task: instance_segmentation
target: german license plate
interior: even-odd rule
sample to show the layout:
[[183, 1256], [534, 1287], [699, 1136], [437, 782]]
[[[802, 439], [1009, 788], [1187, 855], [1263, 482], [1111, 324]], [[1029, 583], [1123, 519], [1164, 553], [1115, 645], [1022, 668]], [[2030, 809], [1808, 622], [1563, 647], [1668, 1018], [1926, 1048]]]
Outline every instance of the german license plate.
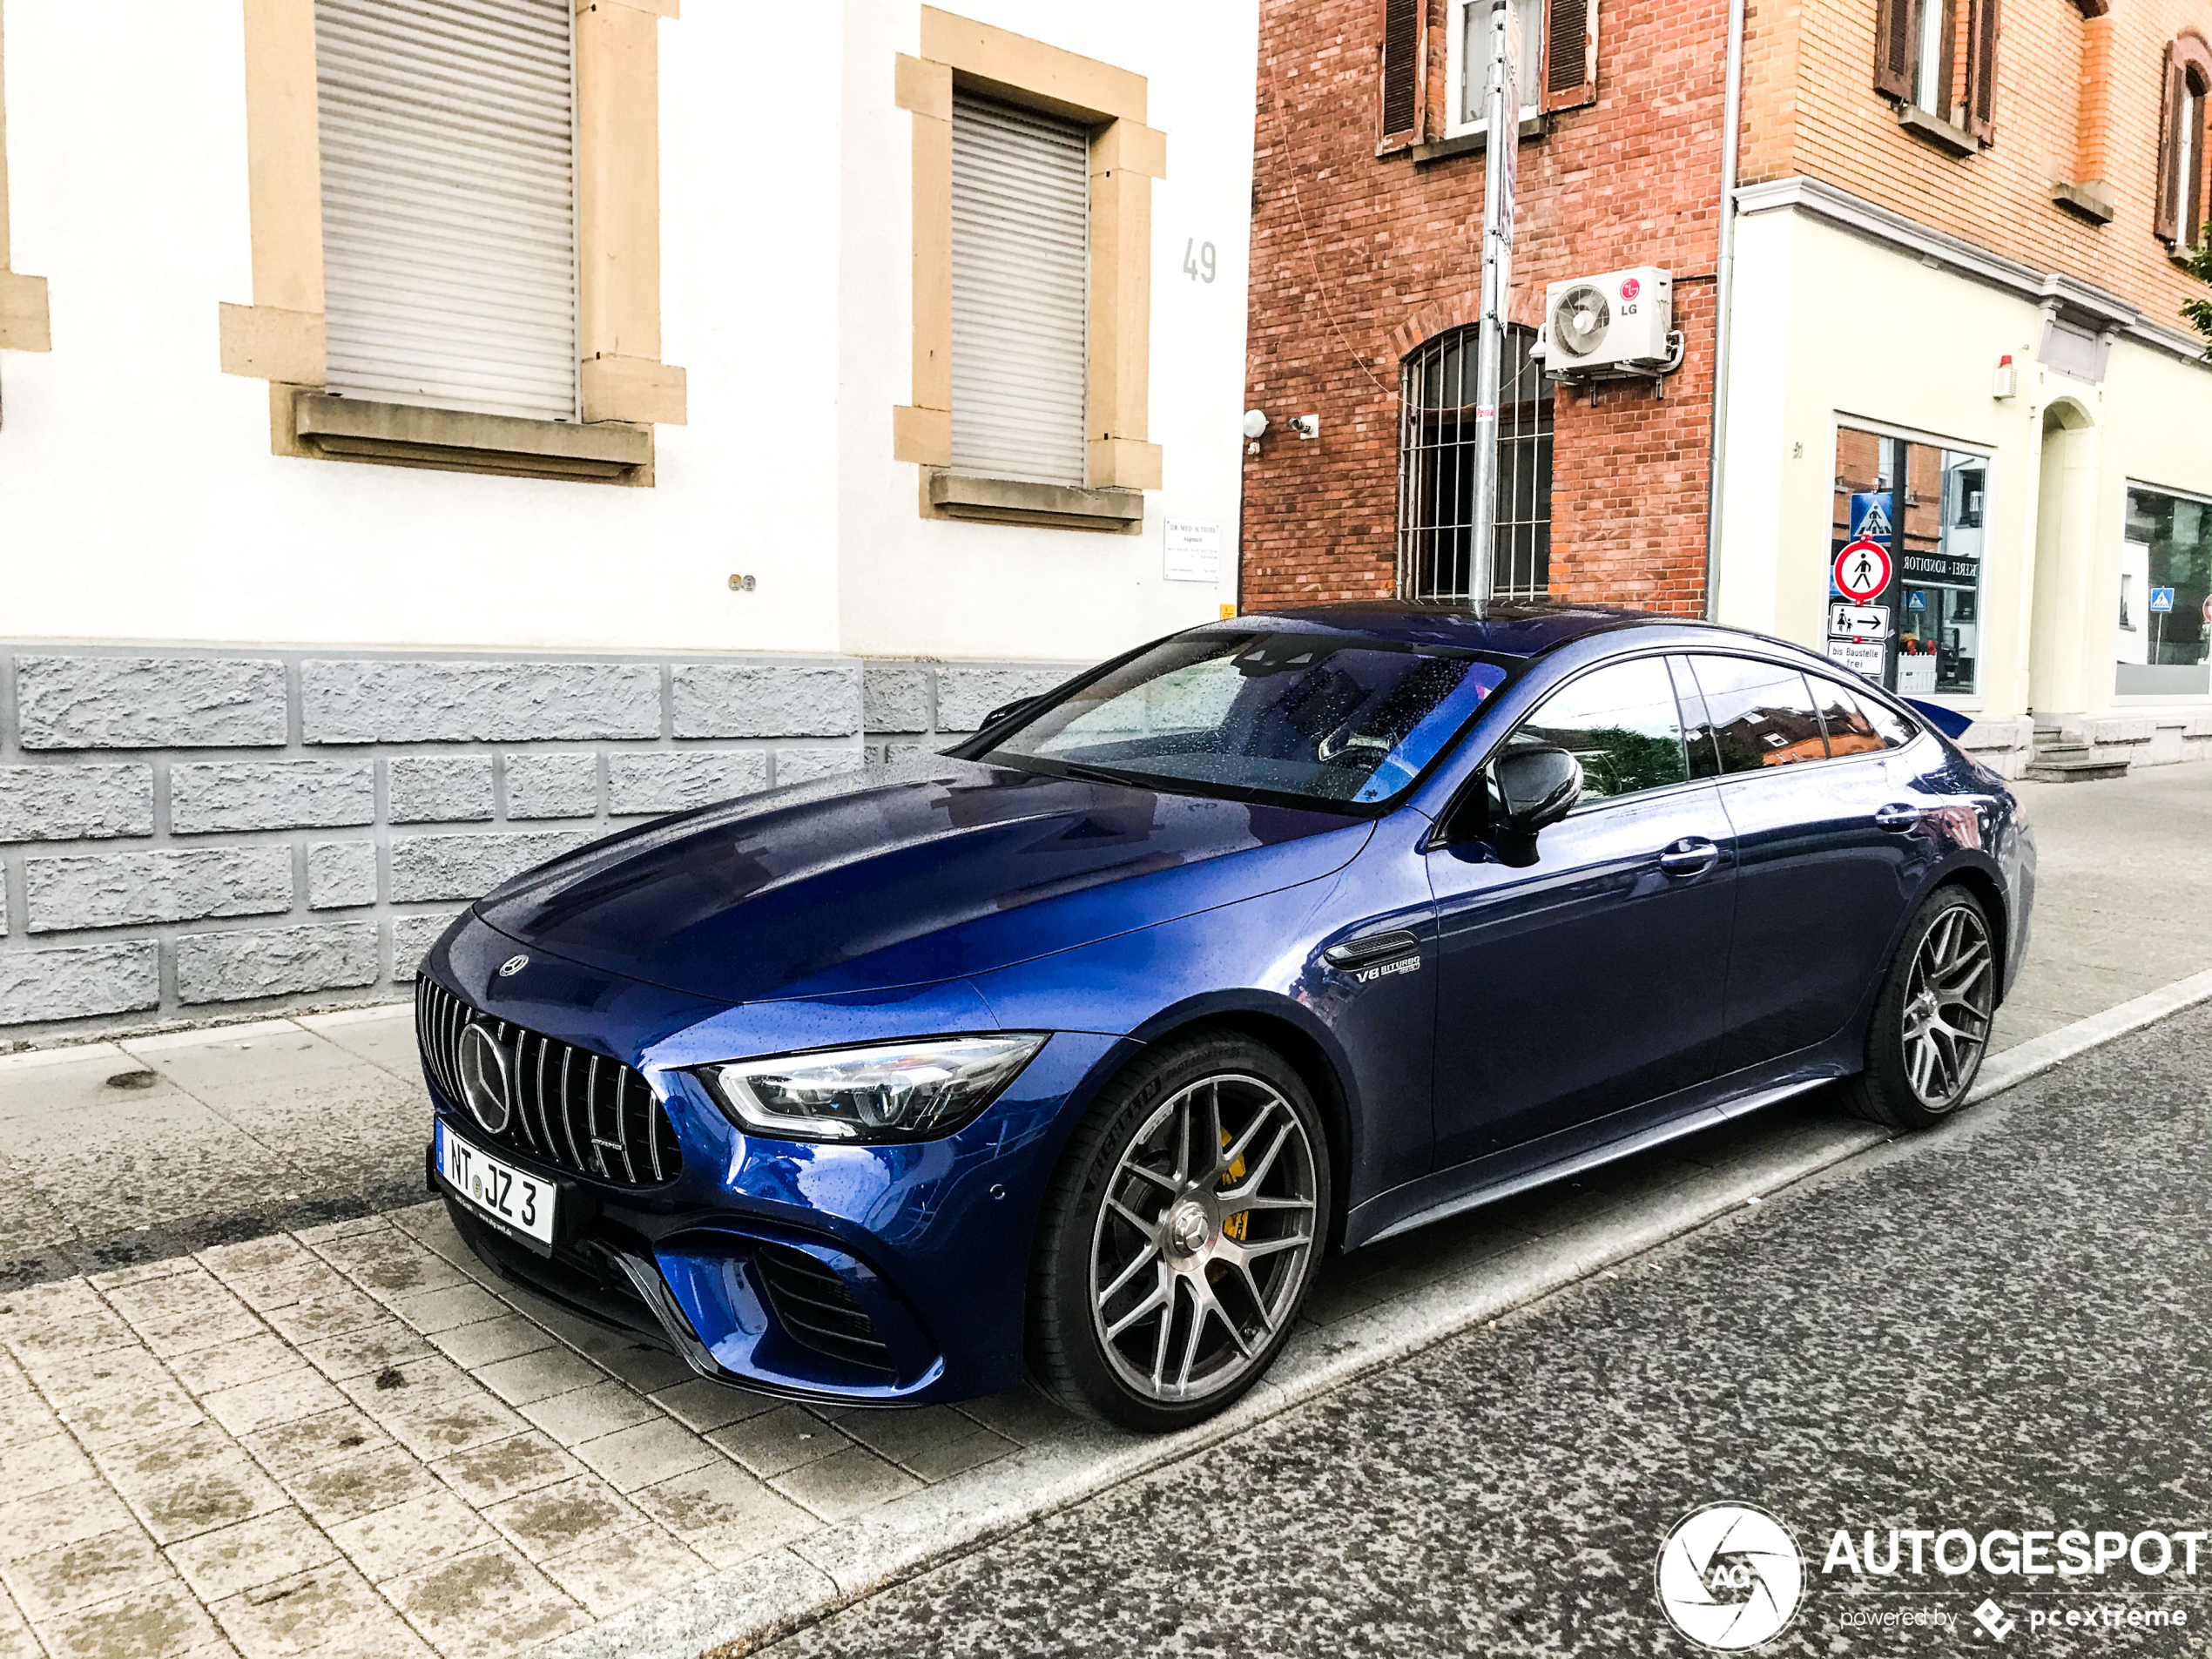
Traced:
[[471, 1206], [509, 1228], [550, 1246], [553, 1240], [557, 1192], [554, 1187], [455, 1136], [441, 1120], [436, 1124], [437, 1168], [449, 1186]]

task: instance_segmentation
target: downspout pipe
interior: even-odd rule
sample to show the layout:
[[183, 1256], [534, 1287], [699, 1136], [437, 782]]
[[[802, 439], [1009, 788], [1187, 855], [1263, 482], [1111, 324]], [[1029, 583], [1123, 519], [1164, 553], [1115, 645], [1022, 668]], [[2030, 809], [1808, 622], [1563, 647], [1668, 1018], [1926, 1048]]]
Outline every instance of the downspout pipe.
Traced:
[[1738, 175], [1746, 0], [1730, 0], [1726, 50], [1724, 105], [1716, 277], [1715, 344], [1703, 611], [1707, 620], [1717, 620], [1717, 591], [1721, 563], [1733, 288], [1733, 268], [1736, 210], [1734, 197]]

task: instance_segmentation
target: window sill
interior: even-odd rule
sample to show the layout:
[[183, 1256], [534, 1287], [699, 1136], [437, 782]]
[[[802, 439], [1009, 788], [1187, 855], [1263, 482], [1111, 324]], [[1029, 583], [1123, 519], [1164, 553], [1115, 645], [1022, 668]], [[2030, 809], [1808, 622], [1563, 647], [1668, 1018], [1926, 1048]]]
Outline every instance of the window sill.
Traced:
[[[1409, 152], [1416, 166], [1464, 155], [1480, 153], [1487, 148], [1487, 127], [1448, 136], [1440, 139], [1413, 145]], [[1549, 118], [1541, 113], [1525, 113], [1518, 125], [1518, 137], [1522, 141], [1544, 136], [1549, 130]]]
[[1909, 102], [1897, 106], [1896, 118], [1898, 125], [1911, 135], [1958, 158], [1964, 158], [1977, 154], [1982, 145], [1972, 133]]
[[940, 470], [927, 474], [925, 501], [929, 516], [1132, 535], [1142, 530], [1144, 509], [1143, 490], [1116, 488], [1087, 489], [974, 476]]
[[310, 389], [277, 386], [274, 439], [279, 454], [418, 468], [645, 486], [652, 483], [653, 431], [650, 426], [610, 421], [578, 423], [532, 420], [374, 401]]
[[2056, 206], [2092, 224], [2101, 225], [2109, 223], [2116, 214], [2116, 203], [2107, 185], [2101, 181], [2091, 181], [2079, 184], [2069, 181], [2054, 181], [2050, 186], [2051, 198]]

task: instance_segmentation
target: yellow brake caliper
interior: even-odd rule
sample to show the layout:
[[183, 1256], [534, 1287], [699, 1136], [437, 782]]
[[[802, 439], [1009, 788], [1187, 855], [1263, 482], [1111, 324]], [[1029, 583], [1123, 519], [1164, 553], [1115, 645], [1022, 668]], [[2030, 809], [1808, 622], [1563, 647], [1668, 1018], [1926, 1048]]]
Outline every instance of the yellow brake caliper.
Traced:
[[[1246, 1240], [1250, 1211], [1239, 1211], [1224, 1218], [1222, 1224], [1222, 1232], [1224, 1237], [1240, 1244]], [[1245, 1162], [1240, 1157], [1232, 1162], [1221, 1181], [1220, 1189], [1225, 1191], [1245, 1177]], [[1221, 1143], [1224, 1150], [1231, 1144], [1231, 1137], [1225, 1130], [1221, 1134]]]

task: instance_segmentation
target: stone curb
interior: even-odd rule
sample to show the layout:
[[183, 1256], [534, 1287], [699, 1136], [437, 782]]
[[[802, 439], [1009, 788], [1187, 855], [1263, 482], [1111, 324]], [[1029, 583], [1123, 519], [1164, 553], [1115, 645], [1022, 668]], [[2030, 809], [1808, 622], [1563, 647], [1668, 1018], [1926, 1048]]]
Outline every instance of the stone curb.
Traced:
[[[1223, 1416], [1180, 1434], [1142, 1440], [1095, 1425], [1001, 1460], [675, 1592], [540, 1650], [550, 1659], [734, 1659], [866, 1597], [1078, 1502], [1242, 1433], [1290, 1409], [1679, 1237], [1891, 1141], [1878, 1127], [1827, 1124], [1557, 1235], [1511, 1246], [1435, 1285], [1293, 1340], [1267, 1380]], [[1979, 1103], [2096, 1048], [2212, 997], [2212, 971], [2189, 977], [1991, 1057], [1967, 1103]]]

